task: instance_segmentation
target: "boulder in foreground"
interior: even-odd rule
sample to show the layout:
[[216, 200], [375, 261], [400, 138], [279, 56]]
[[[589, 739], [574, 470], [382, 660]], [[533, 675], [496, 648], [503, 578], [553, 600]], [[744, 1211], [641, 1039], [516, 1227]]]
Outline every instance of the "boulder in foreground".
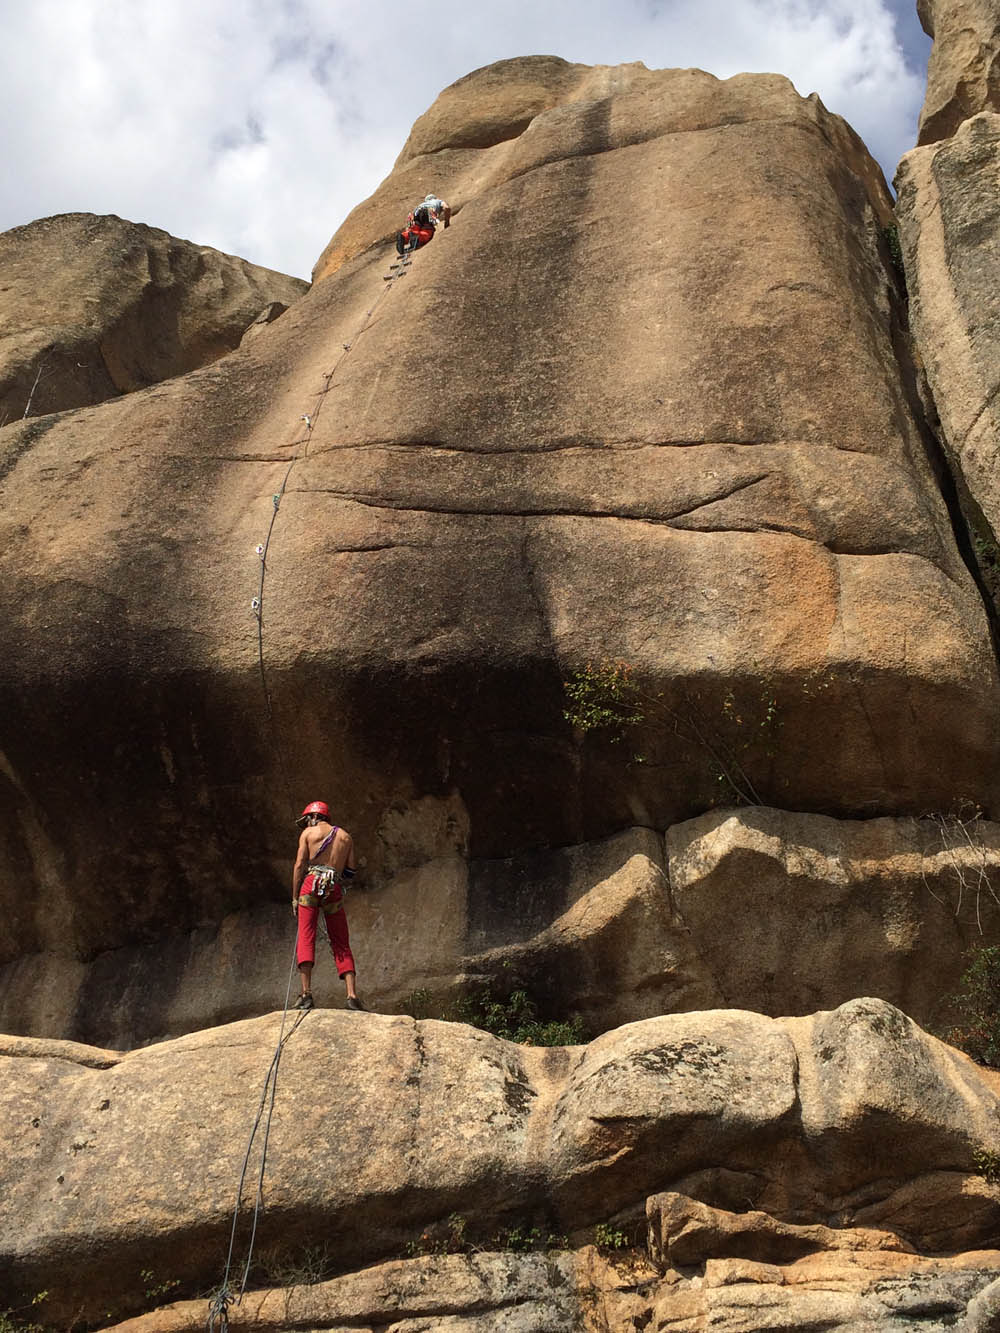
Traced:
[[[668, 1190], [724, 1211], [753, 1208], [791, 1226], [861, 1227], [891, 1232], [915, 1254], [962, 1252], [988, 1244], [1000, 1225], [1000, 1189], [976, 1174], [974, 1154], [995, 1145], [1000, 1083], [880, 1001], [856, 1000], [830, 1013], [778, 1021], [731, 1009], [634, 1022], [581, 1048], [544, 1049], [513, 1046], [459, 1025], [314, 1010], [292, 1033], [284, 1051], [270, 1136], [258, 1246], [302, 1251], [321, 1237], [344, 1271], [397, 1254], [459, 1209], [472, 1242], [484, 1244], [501, 1229], [534, 1226], [569, 1235], [617, 1218], [641, 1220], [649, 1196]], [[143, 1271], [168, 1276], [193, 1295], [221, 1278], [236, 1185], [259, 1095], [281, 1026], [276, 1015], [190, 1036], [110, 1060], [107, 1052], [5, 1038], [2, 1062], [3, 1111], [10, 1129], [0, 1184], [6, 1203], [0, 1222], [0, 1255], [15, 1304], [49, 1291], [43, 1316], [58, 1319], [140, 1309]]]

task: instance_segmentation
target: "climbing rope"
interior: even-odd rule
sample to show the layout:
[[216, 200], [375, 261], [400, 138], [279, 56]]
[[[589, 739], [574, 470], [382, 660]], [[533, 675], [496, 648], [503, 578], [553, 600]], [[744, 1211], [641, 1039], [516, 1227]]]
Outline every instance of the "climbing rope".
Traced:
[[[250, 1134], [239, 1179], [224, 1273], [220, 1287], [210, 1301], [205, 1333], [229, 1333], [229, 1307], [241, 1304], [250, 1274], [259, 1218], [263, 1203], [263, 1191], [270, 1127], [274, 1109], [281, 1054], [305, 1016], [306, 1010], [298, 1014], [289, 1031], [285, 1033], [292, 982], [296, 965], [296, 949], [294, 945], [277, 1044], [265, 1080], [255, 1119]], [[292, 791], [280, 736], [276, 728], [272, 700], [267, 678], [264, 653], [264, 593], [268, 553], [281, 503], [293, 469], [300, 458], [307, 458], [311, 434], [337, 370], [352, 349], [353, 342], [345, 343], [332, 369], [325, 375], [312, 412], [298, 418], [305, 423], [305, 433], [293, 443], [295, 452], [289, 462], [277, 492], [273, 494], [270, 520], [264, 541], [256, 546], [255, 552], [260, 561], [260, 577], [257, 595], [250, 602], [257, 621], [258, 662], [267, 717], [289, 801]], [[251, 1228], [241, 1280], [236, 1294], [230, 1286], [239, 1217], [251, 1154], [262, 1120], [264, 1124]], [[385, 279], [386, 284], [353, 337], [355, 341], [365, 332], [378, 306], [408, 266], [409, 258], [403, 256]]]
[[[240, 1175], [230, 1232], [229, 1245], [223, 1278], [219, 1289], [211, 1300], [206, 1333], [227, 1333], [229, 1325], [228, 1312], [231, 1304], [241, 1304], [250, 1274], [260, 1211], [263, 1203], [263, 1184], [265, 1175], [270, 1128], [274, 1108], [280, 1059], [283, 1049], [305, 1017], [305, 1012], [299, 1013], [286, 1035], [285, 1026], [289, 1010], [289, 1002], [296, 961], [294, 945], [277, 1044], [268, 1069], [256, 1115], [249, 1138]], [[230, 1286], [237, 1229], [246, 1178], [253, 1146], [264, 1115], [265, 1102], [267, 1111], [261, 1143], [260, 1160], [250, 1237], [238, 1292], [235, 1296]]]
[[298, 461], [307, 458], [311, 435], [335, 376], [341, 365], [352, 350], [355, 343], [367, 329], [377, 308], [409, 266], [410, 256], [406, 254], [390, 266], [393, 271], [383, 279], [387, 283], [366, 314], [352, 341], [343, 343], [341, 352], [332, 368], [324, 377], [323, 387], [318, 391], [313, 411], [302, 415], [299, 420], [305, 423], [305, 433], [300, 439], [293, 441], [296, 451], [289, 462], [278, 491], [272, 495], [272, 510], [266, 538], [254, 548], [260, 562], [260, 577], [257, 595], [251, 600], [251, 609], [257, 620], [258, 661], [268, 720], [273, 725], [274, 717], [271, 693], [267, 681], [264, 653], [264, 595], [268, 553], [281, 502], [285, 494], [291, 473]]

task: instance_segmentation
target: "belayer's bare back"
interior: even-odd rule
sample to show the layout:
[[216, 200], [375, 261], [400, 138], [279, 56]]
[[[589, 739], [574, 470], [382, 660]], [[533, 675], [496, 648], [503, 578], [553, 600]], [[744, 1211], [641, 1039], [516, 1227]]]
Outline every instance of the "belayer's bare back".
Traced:
[[341, 872], [348, 861], [352, 846], [352, 840], [345, 830], [338, 828], [334, 831], [330, 825], [322, 824], [305, 830], [302, 835], [308, 850], [308, 860], [310, 864], [328, 865]]

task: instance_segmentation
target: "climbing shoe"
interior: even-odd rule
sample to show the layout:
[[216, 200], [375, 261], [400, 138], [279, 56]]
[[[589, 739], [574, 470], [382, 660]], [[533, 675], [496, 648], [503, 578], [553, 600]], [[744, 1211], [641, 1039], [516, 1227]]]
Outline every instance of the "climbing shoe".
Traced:
[[396, 246], [397, 252], [401, 257], [404, 253], [404, 240], [401, 233], [397, 233], [396, 240]]
[[314, 1008], [314, 1001], [311, 993], [307, 992], [301, 995], [293, 1007], [297, 1010], [308, 1012]]
[[362, 1011], [366, 1011], [364, 1004], [356, 997], [348, 997], [346, 1004], [347, 1010]]

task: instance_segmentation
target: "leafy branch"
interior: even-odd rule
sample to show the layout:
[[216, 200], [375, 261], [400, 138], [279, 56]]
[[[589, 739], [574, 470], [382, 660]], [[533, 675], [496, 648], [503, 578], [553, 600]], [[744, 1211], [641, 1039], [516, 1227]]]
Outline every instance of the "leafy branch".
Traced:
[[568, 705], [563, 714], [567, 721], [584, 734], [603, 729], [612, 743], [619, 743], [629, 730], [647, 722], [666, 730], [709, 756], [717, 781], [726, 785], [737, 803], [760, 805], [765, 803], [743, 759], [763, 741], [771, 754], [770, 742], [780, 725], [777, 700], [766, 681], [760, 680], [748, 701], [749, 707], [740, 704], [733, 689], [728, 689], [717, 709], [717, 722], [709, 721], [709, 710], [697, 694], [684, 690], [676, 702], [671, 702], [663, 692], [652, 693], [641, 686], [631, 665], [621, 660], [606, 660], [596, 664], [590, 663], [563, 682]]

